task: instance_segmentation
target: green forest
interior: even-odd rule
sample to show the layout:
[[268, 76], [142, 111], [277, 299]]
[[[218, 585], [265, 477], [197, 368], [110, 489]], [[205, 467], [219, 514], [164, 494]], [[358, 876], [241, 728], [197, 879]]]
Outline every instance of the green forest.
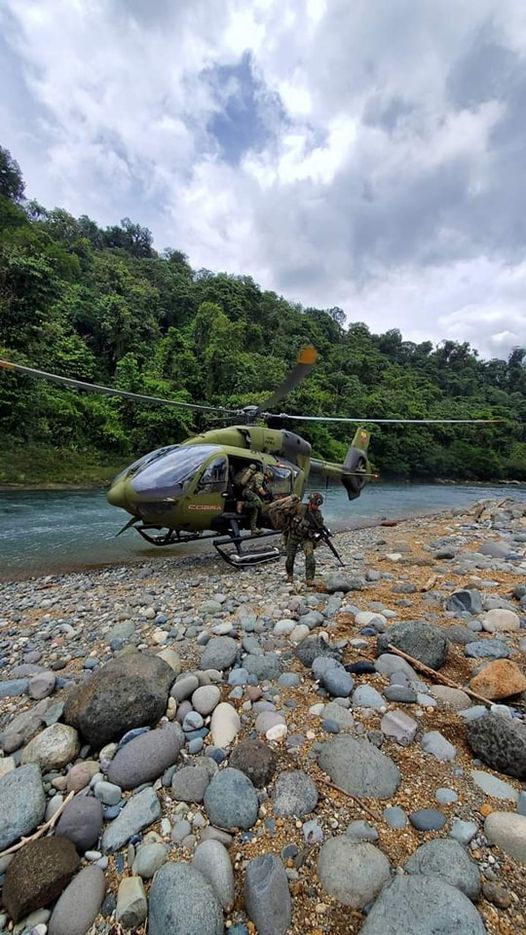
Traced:
[[[103, 229], [87, 216], [75, 218], [62, 209], [50, 210], [25, 197], [21, 169], [7, 150], [0, 148], [0, 358], [88, 381], [152, 395], [232, 406], [261, 402], [293, 364], [300, 346], [312, 342], [321, 355], [315, 370], [284, 403], [288, 412], [378, 418], [494, 418], [501, 421], [489, 426], [372, 426], [370, 457], [383, 477], [469, 480], [526, 479], [526, 349], [515, 348], [507, 360], [482, 360], [467, 342], [411, 343], [394, 328], [377, 336], [362, 322], [347, 323], [342, 308], [305, 308], [258, 286], [250, 277], [192, 269], [185, 254], [176, 249], [154, 250], [150, 231], [128, 219]], [[69, 390], [48, 382], [0, 370], [1, 483], [48, 481], [86, 483], [107, 480], [115, 470], [141, 454], [219, 423], [198, 413]], [[342, 459], [354, 430], [352, 426], [297, 422], [289, 426], [310, 440], [317, 455], [335, 460]]]

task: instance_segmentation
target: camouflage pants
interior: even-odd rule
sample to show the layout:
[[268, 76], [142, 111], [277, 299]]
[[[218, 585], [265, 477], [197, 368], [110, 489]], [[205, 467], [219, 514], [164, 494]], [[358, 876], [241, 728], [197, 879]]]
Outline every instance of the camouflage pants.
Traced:
[[316, 565], [314, 555], [314, 542], [309, 538], [299, 540], [289, 535], [286, 545], [286, 574], [292, 577], [293, 573], [295, 560], [298, 550], [303, 549], [305, 557], [305, 576], [307, 581], [314, 580]]
[[253, 532], [257, 527], [258, 512], [262, 509], [263, 503], [260, 497], [253, 490], [245, 490], [243, 494], [245, 505], [245, 511], [249, 519], [251, 532]]

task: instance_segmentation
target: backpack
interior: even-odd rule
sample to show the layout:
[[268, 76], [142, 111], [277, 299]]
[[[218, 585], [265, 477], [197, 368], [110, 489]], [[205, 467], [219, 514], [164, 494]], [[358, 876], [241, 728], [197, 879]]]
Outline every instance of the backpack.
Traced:
[[257, 473], [257, 469], [255, 470], [249, 466], [247, 466], [239, 470], [234, 477], [234, 484], [241, 488], [245, 487], [249, 482], [255, 475]]
[[292, 521], [298, 514], [301, 503], [299, 496], [293, 494], [273, 501], [268, 507], [267, 514], [274, 529], [281, 531], [289, 527]]

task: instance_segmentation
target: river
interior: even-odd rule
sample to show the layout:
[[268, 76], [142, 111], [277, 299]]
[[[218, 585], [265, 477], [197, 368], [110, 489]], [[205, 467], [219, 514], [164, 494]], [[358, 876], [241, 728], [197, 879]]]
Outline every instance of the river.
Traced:
[[[65, 571], [203, 552], [211, 543], [195, 543], [177, 548], [159, 549], [144, 542], [134, 530], [128, 530], [119, 538], [114, 537], [126, 520], [126, 515], [107, 504], [105, 490], [18, 490], [0, 491], [0, 579], [18, 578], [38, 574], [55, 574]], [[482, 486], [393, 483], [369, 484], [359, 500], [349, 503], [341, 486], [332, 485], [325, 490], [326, 500], [324, 512], [327, 522], [337, 528], [347, 528], [377, 521], [383, 518], [398, 518], [466, 506], [482, 498], [502, 498], [510, 496], [526, 500], [526, 487]]]

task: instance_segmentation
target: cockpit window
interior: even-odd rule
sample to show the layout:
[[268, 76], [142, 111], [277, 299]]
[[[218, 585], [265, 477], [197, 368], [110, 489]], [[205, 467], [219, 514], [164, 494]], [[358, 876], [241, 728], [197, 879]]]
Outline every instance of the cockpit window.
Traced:
[[224, 491], [226, 486], [227, 472], [227, 460], [224, 455], [213, 460], [205, 469], [199, 482], [197, 489], [197, 493], [203, 494], [210, 493], [220, 493]]
[[148, 465], [162, 458], [167, 454], [175, 450], [180, 446], [174, 445], [158, 449], [145, 455], [127, 467], [122, 471], [113, 479], [112, 483], [115, 483], [120, 480], [126, 478], [131, 478]]
[[158, 495], [176, 497], [182, 496], [190, 484], [199, 468], [213, 454], [218, 454], [222, 451], [218, 446], [202, 445], [182, 446], [166, 450], [166, 454], [149, 463], [137, 473], [133, 481], [133, 487], [137, 493], [143, 493], [154, 492]]

